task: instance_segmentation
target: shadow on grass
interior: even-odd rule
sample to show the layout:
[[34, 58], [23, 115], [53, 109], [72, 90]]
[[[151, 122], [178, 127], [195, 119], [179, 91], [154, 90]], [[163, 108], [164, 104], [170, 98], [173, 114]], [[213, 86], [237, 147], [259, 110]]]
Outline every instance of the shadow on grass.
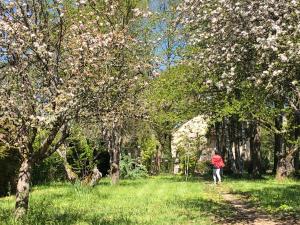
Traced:
[[73, 184], [66, 182], [62, 182], [64, 183], [45, 183], [41, 184], [33, 185], [31, 189], [31, 192], [33, 192], [37, 190], [39, 191], [44, 190], [48, 190], [49, 188], [62, 189], [71, 188], [75, 185], [71, 185]]
[[[195, 174], [197, 175], [189, 176], [186, 180], [186, 177], [182, 175], [165, 176], [161, 176], [159, 179], [168, 181], [169, 182], [198, 182], [200, 181], [213, 182], [213, 179], [212, 174], [207, 174], [201, 175]], [[223, 175], [222, 177], [224, 182], [229, 181], [236, 181], [234, 180], [243, 181], [256, 181], [254, 180], [261, 181], [265, 181], [271, 178], [267, 176], [257, 177], [252, 177], [247, 174], [243, 174], [241, 175]]]
[[289, 217], [291, 219], [300, 219], [300, 184], [287, 186], [279, 187], [281, 186], [272, 187], [258, 188], [254, 188], [248, 191], [236, 191], [232, 194], [239, 194], [244, 196], [248, 198], [253, 204], [257, 204], [261, 206], [269, 212], [275, 215], [280, 219], [281, 218], [285, 220]]
[[128, 217], [128, 216], [121, 213], [108, 215], [105, 215], [100, 212], [96, 212], [91, 215], [86, 211], [82, 209], [78, 210], [71, 208], [65, 208], [63, 209], [54, 207], [52, 201], [43, 199], [44, 200], [37, 201], [32, 204], [26, 216], [22, 220], [18, 222], [13, 220], [13, 209], [0, 209], [0, 224], [11, 225], [32, 225], [34, 224], [39, 225], [54, 224], [59, 225], [82, 224], [80, 223], [95, 225], [106, 225], [137, 224]]
[[198, 182], [204, 179], [200, 178], [202, 177], [194, 176], [189, 176], [187, 179], [186, 177], [182, 175], [183, 176], [179, 175], [175, 175], [171, 176], [170, 175], [168, 176], [163, 176], [159, 177], [160, 180], [164, 180], [168, 182]]
[[115, 218], [109, 219], [104, 217], [100, 215], [99, 216], [95, 216], [91, 218], [87, 221], [84, 221], [89, 223], [87, 224], [96, 225], [130, 225], [128, 224], [133, 225], [137, 223], [133, 221], [129, 218], [125, 216], [116, 216]]
[[268, 175], [264, 175], [256, 177], [253, 176], [247, 173], [242, 173], [244, 174], [224, 174], [223, 177], [228, 180], [232, 180], [245, 181], [256, 181], [254, 180], [260, 181], [264, 181], [268, 180], [273, 176]]
[[[182, 200], [171, 202], [171, 204], [177, 204], [182, 208], [186, 209], [190, 212], [195, 212], [189, 214], [193, 217], [196, 215], [200, 218], [203, 216], [207, 216], [212, 217], [215, 222], [223, 224], [224, 223], [232, 223], [240, 221], [240, 219], [238, 213], [235, 209], [234, 207], [229, 204], [221, 202], [216, 202], [212, 200], [204, 199], [200, 197], [196, 198]], [[250, 221], [246, 221], [250, 223], [252, 222]], [[194, 219], [194, 218], [190, 218], [190, 219]]]
[[47, 189], [37, 189], [31, 193], [35, 193], [32, 198], [33, 199], [37, 199], [32, 201], [43, 201], [46, 199], [50, 199], [53, 201], [60, 199], [71, 199], [76, 198], [79, 196], [91, 196], [96, 195], [98, 199], [107, 199], [111, 196], [109, 195], [111, 194], [103, 192], [102, 190], [98, 189], [95, 187], [81, 186], [76, 185], [72, 186], [67, 188], [69, 189], [62, 189], [61, 191], [57, 190], [50, 192], [46, 192], [45, 190]]
[[[37, 184], [33, 185], [32, 191], [39, 190], [49, 189], [49, 187], [56, 188], [56, 189], [60, 188], [64, 189], [68, 188], [71, 189], [76, 186], [88, 187], [89, 186], [80, 185], [80, 180], [77, 184], [77, 182], [73, 183], [69, 182], [55, 182], [45, 183]], [[96, 186], [111, 186], [111, 182], [109, 178], [104, 178], [100, 180]]]
[[[28, 225], [37, 224], [41, 225], [52, 224], [60, 225], [81, 224], [81, 223], [95, 225], [114, 225], [137, 224], [137, 221], [132, 220], [130, 216], [120, 213], [114, 214], [112, 213], [108, 215], [100, 212], [96, 212], [91, 215], [86, 211], [82, 210], [78, 211], [74, 209], [67, 208], [61, 209], [54, 207], [51, 201], [47, 200], [36, 202], [31, 207], [26, 217], [22, 221], [22, 223], [14, 223], [11, 210], [0, 210], [0, 214], [1, 224], [13, 225]], [[215, 217], [216, 222], [226, 222], [228, 218], [233, 218], [235, 211], [230, 206], [223, 203], [219, 203], [201, 198], [192, 198], [194, 199], [174, 200], [168, 203], [171, 205], [176, 205], [185, 210], [178, 212], [178, 216], [183, 213], [191, 220], [200, 220], [204, 217], [211, 216]]]
[[121, 186], [128, 186], [128, 187], [130, 186], [135, 187], [145, 185], [145, 180], [143, 179], [124, 179], [123, 181], [122, 179], [118, 185]]
[[[207, 200], [202, 198], [196, 198], [192, 199], [188, 199], [177, 202], [173, 202], [173, 204], [179, 204], [182, 208], [186, 209], [190, 212], [195, 212], [187, 214], [190, 218], [188, 219], [194, 219], [195, 215], [200, 218], [203, 215], [212, 217], [214, 222], [221, 224], [254, 224], [259, 219], [264, 219], [268, 221], [267, 217], [262, 214], [258, 212], [248, 211], [242, 211], [237, 208], [233, 207], [231, 204], [222, 202], [216, 202], [211, 200]], [[297, 218], [291, 217], [284, 217], [284, 218], [276, 217], [275, 216], [274, 220], [278, 225], [282, 225], [299, 224]], [[198, 214], [195, 214], [196, 211]]]

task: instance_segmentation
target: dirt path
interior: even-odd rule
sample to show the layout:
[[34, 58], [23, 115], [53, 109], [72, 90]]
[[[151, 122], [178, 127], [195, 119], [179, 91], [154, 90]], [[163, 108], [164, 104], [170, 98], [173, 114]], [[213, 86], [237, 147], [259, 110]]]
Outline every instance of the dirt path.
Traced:
[[224, 224], [233, 224], [240, 225], [244, 224], [263, 225], [281, 225], [282, 223], [283, 222], [276, 221], [270, 216], [260, 211], [259, 211], [245, 200], [235, 195], [228, 193], [223, 193], [222, 196], [226, 202], [230, 203], [236, 211], [236, 215], [232, 218], [228, 219]]
[[233, 216], [225, 218], [221, 218], [221, 221], [218, 221], [218, 223], [226, 225], [246, 225], [244, 224], [251, 225], [293, 225], [300, 224], [300, 221], [294, 218], [284, 217], [285, 218], [280, 217], [276, 218], [271, 216], [260, 210], [256, 207], [249, 203], [246, 199], [241, 196], [237, 195], [224, 191], [220, 191], [219, 193], [221, 196], [235, 211]]

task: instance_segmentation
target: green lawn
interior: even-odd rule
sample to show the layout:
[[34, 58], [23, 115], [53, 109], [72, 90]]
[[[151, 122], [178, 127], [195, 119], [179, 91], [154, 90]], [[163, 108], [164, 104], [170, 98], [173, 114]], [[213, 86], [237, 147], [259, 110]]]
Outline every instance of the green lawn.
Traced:
[[292, 180], [285, 180], [281, 182], [277, 181], [272, 177], [266, 177], [263, 179], [256, 180], [240, 179], [236, 180], [228, 178], [224, 184], [224, 186], [232, 193], [239, 194], [246, 197], [253, 203], [258, 207], [262, 209], [271, 214], [280, 215], [300, 215], [300, 181]]
[[[222, 201], [221, 192], [227, 190], [240, 193], [244, 193], [252, 196], [252, 200], [261, 203], [262, 207], [275, 209], [277, 203], [267, 200], [274, 194], [278, 203], [283, 205], [280, 210], [295, 213], [299, 213], [299, 197], [300, 183], [293, 181], [284, 184], [280, 184], [271, 180], [261, 181], [228, 180], [220, 187], [215, 187], [207, 182], [197, 179], [186, 182], [181, 177], [163, 176], [144, 179], [134, 180], [122, 180], [118, 186], [111, 186], [108, 179], [101, 180], [100, 184], [94, 188], [86, 188], [63, 183], [56, 183], [49, 185], [34, 187], [31, 195], [29, 212], [23, 224], [37, 225], [48, 224], [114, 224], [118, 225], [125, 224], [217, 224], [220, 218], [229, 218], [234, 213], [232, 207]], [[11, 216], [14, 205], [14, 197], [0, 198], [0, 224], [15, 224]], [[295, 192], [295, 198], [291, 198]]]

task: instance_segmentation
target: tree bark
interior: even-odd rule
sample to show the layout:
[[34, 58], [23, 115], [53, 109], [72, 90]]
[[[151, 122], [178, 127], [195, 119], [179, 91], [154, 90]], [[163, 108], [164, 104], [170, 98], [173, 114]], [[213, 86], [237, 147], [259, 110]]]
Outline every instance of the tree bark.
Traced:
[[300, 170], [299, 169], [300, 161], [299, 163], [299, 158], [300, 156], [299, 151], [297, 151], [294, 158], [294, 166], [296, 171]]
[[250, 163], [248, 172], [254, 177], [260, 177], [261, 175], [261, 167], [260, 150], [261, 142], [260, 138], [259, 129], [256, 122], [251, 122], [249, 127], [250, 131]]
[[157, 145], [156, 148], [155, 164], [155, 173], [158, 174], [160, 173], [161, 167], [161, 146], [159, 145]]
[[230, 149], [229, 159], [228, 160], [230, 161], [231, 169], [234, 174], [241, 174], [242, 172], [242, 165], [240, 151], [239, 128], [239, 123], [238, 118], [235, 114], [235, 116], [232, 116], [229, 121], [230, 122], [230, 126], [229, 139], [231, 144], [229, 145], [231, 146]]
[[[286, 141], [285, 140], [285, 144], [281, 152], [278, 157], [278, 161], [276, 175], [276, 179], [281, 180], [283, 179], [291, 176], [294, 175], [295, 171], [294, 158], [298, 151], [298, 144], [290, 144]], [[298, 132], [297, 125], [294, 131], [294, 141], [298, 139]], [[297, 120], [296, 115], [294, 115], [295, 117], [293, 122], [297, 124]]]
[[156, 149], [154, 159], [154, 172], [155, 174], [159, 174], [161, 171], [161, 164], [163, 152], [167, 154], [170, 153], [170, 155], [172, 154], [171, 151], [171, 140], [172, 136], [170, 133], [166, 132], [158, 132], [157, 130], [157, 137], [159, 141], [159, 143], [156, 147]]
[[238, 120], [238, 118], [236, 118], [235, 125], [235, 150], [236, 162], [237, 170], [238, 174], [242, 174], [243, 172], [243, 163], [240, 151], [241, 143], [241, 131], [242, 129], [241, 124]]
[[74, 172], [73, 171], [71, 165], [68, 163], [66, 153], [66, 149], [64, 148], [60, 149], [58, 149], [57, 152], [62, 159], [63, 161], [63, 165], [67, 175], [68, 180], [72, 183], [74, 183], [77, 179], [78, 181], [78, 175]]
[[223, 118], [221, 133], [220, 148], [222, 157], [224, 160], [225, 163], [227, 161], [227, 157], [226, 142], [226, 120], [224, 119]]
[[233, 122], [232, 118], [229, 118], [228, 123], [227, 129], [229, 145], [228, 152], [228, 159], [227, 163], [229, 168], [230, 168], [231, 172], [235, 174], [237, 173], [237, 169], [235, 160], [234, 151], [235, 144], [234, 139], [234, 135]]
[[98, 183], [102, 176], [101, 172], [98, 170], [97, 166], [95, 166], [89, 175], [85, 177], [83, 181], [81, 183], [85, 185], [91, 186], [92, 187], [96, 185]]
[[286, 178], [292, 175], [295, 171], [293, 160], [294, 158], [293, 154], [280, 154], [278, 158], [278, 162], [276, 174], [276, 178], [277, 180], [281, 180]]
[[28, 209], [29, 203], [29, 196], [30, 186], [31, 176], [32, 164], [31, 160], [27, 157], [23, 158], [19, 172], [18, 180], [17, 185], [16, 198], [15, 213], [15, 217], [18, 219], [23, 217], [26, 213]]
[[[273, 173], [276, 174], [277, 167], [278, 165], [278, 156], [282, 151], [282, 135], [278, 133], [275, 133], [274, 138], [274, 158]], [[281, 130], [282, 128], [282, 117], [280, 114], [275, 120], [275, 126], [277, 130]]]
[[[296, 124], [295, 133], [295, 140], [297, 141], [299, 139], [300, 135], [300, 112], [298, 109], [295, 113], [295, 126]], [[300, 156], [299, 153], [299, 148], [298, 146], [296, 153], [295, 152], [294, 162], [294, 166], [296, 171], [298, 170], [300, 165], [299, 156]]]
[[220, 154], [221, 151], [220, 144], [220, 137], [221, 139], [220, 134], [220, 122], [216, 122], [215, 124], [215, 128], [216, 142], [216, 146], [217, 150]]
[[56, 122], [50, 133], [47, 137], [42, 143], [42, 145], [38, 151], [34, 152], [33, 145], [37, 134], [37, 130], [35, 127], [32, 131], [29, 137], [29, 141], [24, 149], [20, 149], [20, 153], [22, 157], [21, 164], [19, 171], [17, 186], [16, 194], [15, 217], [17, 219], [23, 217], [26, 213], [28, 209], [29, 203], [30, 186], [32, 167], [35, 163], [40, 162], [49, 156], [56, 151], [58, 147], [62, 144], [66, 137], [67, 126], [65, 126], [63, 130], [63, 134], [59, 141], [55, 144], [53, 148], [51, 148], [51, 145], [55, 139], [62, 126], [62, 119], [65, 117], [60, 117]]
[[117, 184], [119, 182], [120, 176], [120, 163], [121, 145], [121, 137], [117, 132], [113, 130], [112, 133], [111, 137], [110, 135], [109, 145], [110, 161], [110, 165], [111, 181], [113, 185]]
[[113, 185], [117, 185], [115, 184], [119, 183], [120, 177], [120, 169], [118, 164], [114, 163], [112, 163], [111, 166], [111, 181]]

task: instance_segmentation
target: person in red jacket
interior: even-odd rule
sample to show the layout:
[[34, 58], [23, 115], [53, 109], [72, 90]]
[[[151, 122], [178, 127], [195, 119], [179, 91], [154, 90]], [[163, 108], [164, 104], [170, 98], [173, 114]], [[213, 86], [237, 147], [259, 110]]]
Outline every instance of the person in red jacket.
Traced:
[[224, 167], [225, 165], [221, 156], [218, 152], [215, 152], [215, 153], [212, 158], [211, 161], [211, 162], [213, 166], [213, 176], [214, 182], [215, 184], [220, 183], [221, 183], [221, 180], [220, 169]]

